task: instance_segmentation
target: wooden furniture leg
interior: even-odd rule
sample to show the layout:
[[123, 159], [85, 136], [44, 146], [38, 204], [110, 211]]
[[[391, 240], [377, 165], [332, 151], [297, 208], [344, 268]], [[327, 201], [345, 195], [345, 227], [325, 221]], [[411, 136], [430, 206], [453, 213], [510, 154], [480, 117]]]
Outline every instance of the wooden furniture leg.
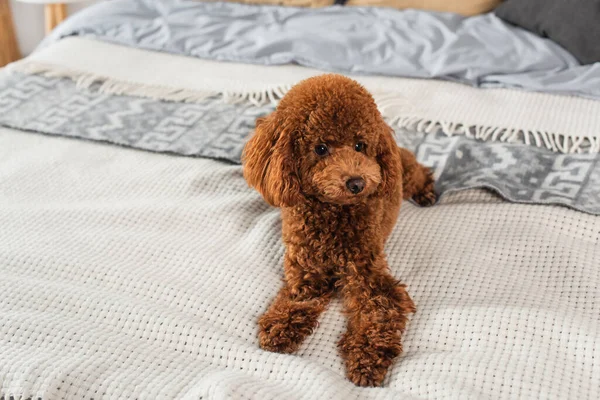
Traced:
[[60, 4], [55, 4], [55, 6], [57, 17], [57, 24], [62, 22], [66, 19], [67, 15], [67, 8], [66, 4], [62, 3], [58, 3]]
[[56, 4], [47, 4], [45, 7], [45, 18], [46, 34], [50, 33], [53, 29], [65, 19], [67, 15], [66, 4], [62, 3], [58, 3]]
[[15, 33], [13, 19], [8, 0], [0, 0], [0, 67], [17, 60], [21, 57], [18, 47]]
[[55, 18], [54, 11], [54, 4], [46, 4], [45, 7], [45, 28], [46, 34], [50, 33], [52, 29], [56, 26], [54, 18]]

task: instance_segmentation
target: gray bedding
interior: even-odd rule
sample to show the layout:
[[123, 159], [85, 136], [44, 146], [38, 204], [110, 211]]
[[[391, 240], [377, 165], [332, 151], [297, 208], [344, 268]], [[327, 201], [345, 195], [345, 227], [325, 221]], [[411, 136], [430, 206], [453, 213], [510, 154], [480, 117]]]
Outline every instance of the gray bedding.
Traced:
[[[35, 75], [11, 75], [0, 79], [0, 125], [42, 133], [107, 142], [145, 150], [219, 159], [239, 164], [242, 147], [253, 128], [256, 117], [272, 112], [272, 106], [257, 107], [246, 104], [227, 104], [219, 99], [210, 99], [198, 104], [167, 102], [150, 99], [104, 94], [91, 90], [79, 90], [70, 79], [49, 78]], [[436, 190], [441, 194], [472, 188], [490, 188], [513, 202], [562, 205], [593, 214], [600, 214], [600, 154], [585, 154], [577, 155], [557, 154], [543, 149], [515, 144], [476, 141], [462, 136], [449, 137], [439, 131], [427, 135], [397, 129], [397, 137], [399, 144], [414, 151], [421, 162], [433, 168], [438, 178]]]
[[247, 5], [232, 3], [161, 0], [113, 0], [95, 5], [74, 16], [52, 34], [43, 45], [69, 35], [82, 35], [134, 47], [211, 59], [272, 65], [295, 63], [324, 70], [346, 73], [445, 79], [482, 87], [508, 87], [562, 94], [571, 94], [600, 99], [600, 63], [581, 66], [573, 56], [554, 42], [505, 23], [492, 14], [468, 18], [453, 14], [410, 10], [402, 11], [384, 8], [331, 7], [318, 9]]

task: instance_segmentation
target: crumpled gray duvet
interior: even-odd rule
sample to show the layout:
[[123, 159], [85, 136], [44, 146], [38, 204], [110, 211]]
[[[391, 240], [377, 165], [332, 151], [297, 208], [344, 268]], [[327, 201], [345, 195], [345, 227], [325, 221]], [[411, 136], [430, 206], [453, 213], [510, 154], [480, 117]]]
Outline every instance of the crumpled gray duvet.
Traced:
[[314, 9], [213, 2], [160, 0], [113, 0], [90, 7], [70, 19], [45, 40], [42, 47], [64, 36], [81, 35], [135, 47], [209, 59], [271, 65], [294, 63], [323, 70], [345, 73], [445, 79], [482, 87], [507, 87], [561, 94], [577, 95], [600, 99], [600, 63], [583, 66], [568, 52], [553, 42], [503, 22], [492, 14], [466, 18], [455, 14], [408, 10], [401, 11], [387, 8], [333, 7]]

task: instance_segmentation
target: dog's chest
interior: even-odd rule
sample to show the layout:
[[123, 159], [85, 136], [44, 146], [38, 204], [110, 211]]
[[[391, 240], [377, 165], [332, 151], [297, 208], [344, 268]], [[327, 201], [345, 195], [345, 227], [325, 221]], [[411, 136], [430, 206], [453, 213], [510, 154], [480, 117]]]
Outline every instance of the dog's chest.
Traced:
[[304, 259], [313, 261], [319, 264], [325, 263], [334, 266], [341, 266], [350, 261], [369, 257], [369, 253], [378, 249], [378, 229], [379, 223], [376, 219], [377, 214], [372, 206], [365, 205], [343, 206], [301, 207], [284, 212], [284, 241], [288, 247], [293, 247], [295, 253], [300, 253]]

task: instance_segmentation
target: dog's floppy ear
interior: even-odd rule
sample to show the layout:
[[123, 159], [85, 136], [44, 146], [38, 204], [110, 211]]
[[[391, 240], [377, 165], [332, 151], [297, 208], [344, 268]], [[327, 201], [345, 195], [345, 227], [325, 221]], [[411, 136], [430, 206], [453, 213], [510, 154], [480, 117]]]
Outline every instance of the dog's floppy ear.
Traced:
[[243, 171], [245, 178], [250, 185], [257, 189], [268, 203], [276, 207], [289, 206], [295, 205], [301, 196], [300, 187], [293, 155], [294, 137], [294, 130], [293, 121], [287, 120], [276, 111], [266, 117], [257, 119], [255, 132], [244, 148], [242, 159], [244, 164]]
[[382, 180], [379, 192], [385, 196], [391, 195], [399, 184], [402, 178], [402, 163], [399, 149], [393, 135], [393, 131], [390, 127], [386, 125], [380, 136], [379, 142], [377, 148], [377, 159], [381, 168]]

